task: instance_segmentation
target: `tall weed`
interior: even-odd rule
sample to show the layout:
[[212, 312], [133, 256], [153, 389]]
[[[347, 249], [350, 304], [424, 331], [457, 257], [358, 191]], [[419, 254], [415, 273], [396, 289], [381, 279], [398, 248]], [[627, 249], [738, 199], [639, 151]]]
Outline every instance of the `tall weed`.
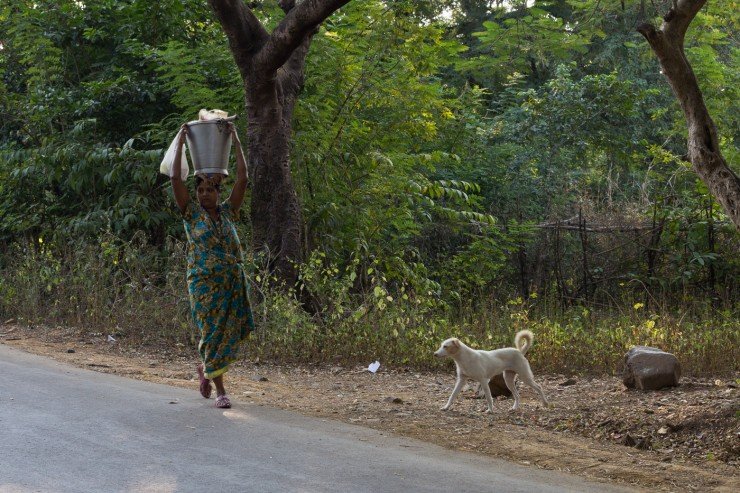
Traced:
[[[624, 353], [633, 345], [652, 345], [677, 354], [686, 374], [735, 374], [740, 368], [740, 326], [737, 310], [672, 311], [648, 312], [642, 303], [626, 304], [617, 312], [598, 311], [588, 307], [574, 307], [563, 313], [538, 308], [549, 304], [519, 299], [477, 302], [475, 310], [454, 309], [442, 301], [433, 286], [392, 284], [373, 266], [363, 268], [362, 284], [358, 279], [356, 262], [342, 267], [329, 263], [317, 252], [301, 268], [302, 286], [311, 292], [321, 309], [312, 316], [304, 310], [295, 294], [277, 288], [253, 258], [247, 258], [255, 320], [259, 328], [245, 350], [246, 357], [288, 362], [365, 364], [379, 359], [383, 365], [421, 369], [441, 367], [450, 364], [434, 360], [432, 353], [443, 339], [455, 335], [474, 348], [493, 348], [512, 345], [515, 332], [526, 328], [535, 332], [535, 347], [528, 356], [537, 370], [558, 373], [618, 373]], [[96, 244], [16, 245], [2, 258], [0, 282], [0, 317], [36, 325], [66, 325], [86, 331], [116, 334], [134, 345], [186, 345], [195, 348], [198, 340], [190, 315], [185, 278], [185, 245], [170, 239], [162, 252], [146, 245], [143, 240], [123, 241], [109, 234]]]

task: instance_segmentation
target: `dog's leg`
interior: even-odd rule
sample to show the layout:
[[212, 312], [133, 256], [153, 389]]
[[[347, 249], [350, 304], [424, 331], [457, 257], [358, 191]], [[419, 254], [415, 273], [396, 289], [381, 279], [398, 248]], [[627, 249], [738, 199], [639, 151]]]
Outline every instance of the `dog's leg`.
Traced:
[[448, 410], [451, 406], [454, 400], [460, 391], [464, 384], [464, 380], [462, 377], [458, 377], [454, 388], [445, 406], [442, 407], [441, 410]]
[[520, 399], [519, 394], [516, 388], [515, 380], [517, 375], [515, 371], [507, 370], [503, 372], [503, 376], [507, 387], [511, 392], [514, 400], [514, 404], [511, 410], [516, 411], [519, 409]]
[[487, 412], [493, 413], [493, 401], [489, 385], [489, 380], [480, 381], [480, 387], [483, 391], [487, 402], [488, 408]]
[[541, 387], [534, 381], [534, 377], [531, 369], [528, 364], [519, 375], [521, 380], [535, 390], [539, 395], [545, 407], [549, 405], [547, 400]]
[[484, 393], [482, 383], [481, 385], [479, 381], [478, 383], [478, 387], [476, 391], [476, 398], [478, 399], [483, 398], [485, 394]]

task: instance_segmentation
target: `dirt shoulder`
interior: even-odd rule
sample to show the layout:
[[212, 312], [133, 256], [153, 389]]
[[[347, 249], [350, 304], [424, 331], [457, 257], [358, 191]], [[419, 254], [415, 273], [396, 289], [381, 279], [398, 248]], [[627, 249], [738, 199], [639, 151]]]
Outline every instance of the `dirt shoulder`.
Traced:
[[[424, 373], [381, 369], [375, 375], [360, 367], [280, 365], [243, 361], [229, 371], [226, 384], [236, 406], [242, 401], [288, 409], [308, 415], [328, 418], [428, 441], [448, 448], [485, 454], [537, 467], [580, 475], [590, 479], [627, 484], [651, 490], [672, 491], [740, 491], [740, 394], [735, 382], [706, 379], [684, 379], [680, 388], [644, 394], [625, 390], [619, 379], [610, 377], [580, 379], [562, 375], [535, 375], [554, 406], [543, 409], [530, 389], [522, 388], [522, 411], [510, 413], [511, 400], [498, 400], [494, 415], [483, 414], [484, 401], [475, 399], [472, 388], [464, 390], [451, 412], [440, 411], [454, 383], [454, 370]], [[107, 336], [62, 328], [40, 330], [6, 324], [0, 326], [0, 343], [93, 370], [192, 389], [198, 399], [194, 357], [189, 349], [132, 347], [123, 340], [108, 343]]]

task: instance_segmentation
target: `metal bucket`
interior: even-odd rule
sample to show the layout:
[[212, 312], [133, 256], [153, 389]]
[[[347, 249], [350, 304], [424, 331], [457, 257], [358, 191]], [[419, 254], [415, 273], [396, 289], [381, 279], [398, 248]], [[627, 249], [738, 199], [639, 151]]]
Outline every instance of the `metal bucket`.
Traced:
[[228, 122], [232, 121], [232, 118], [214, 120], [194, 121], [188, 123], [187, 143], [192, 162], [195, 169], [195, 175], [202, 174], [211, 174], [215, 173], [228, 175], [228, 164], [232, 142]]

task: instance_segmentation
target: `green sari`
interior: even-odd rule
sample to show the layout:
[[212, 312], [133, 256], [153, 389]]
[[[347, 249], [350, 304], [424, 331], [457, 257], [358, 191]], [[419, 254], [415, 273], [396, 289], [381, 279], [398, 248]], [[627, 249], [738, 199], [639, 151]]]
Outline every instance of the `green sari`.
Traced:
[[199, 353], [204, 365], [205, 378], [212, 379], [226, 372], [230, 364], [236, 359], [240, 343], [245, 340], [254, 328], [253, 318], [248, 296], [246, 275], [242, 265], [242, 251], [233, 221], [238, 212], [232, 210], [228, 201], [219, 205], [219, 221], [213, 221], [205, 210], [196, 202], [190, 201], [183, 215], [184, 225], [188, 241], [188, 260], [187, 279], [192, 316], [200, 334]]

